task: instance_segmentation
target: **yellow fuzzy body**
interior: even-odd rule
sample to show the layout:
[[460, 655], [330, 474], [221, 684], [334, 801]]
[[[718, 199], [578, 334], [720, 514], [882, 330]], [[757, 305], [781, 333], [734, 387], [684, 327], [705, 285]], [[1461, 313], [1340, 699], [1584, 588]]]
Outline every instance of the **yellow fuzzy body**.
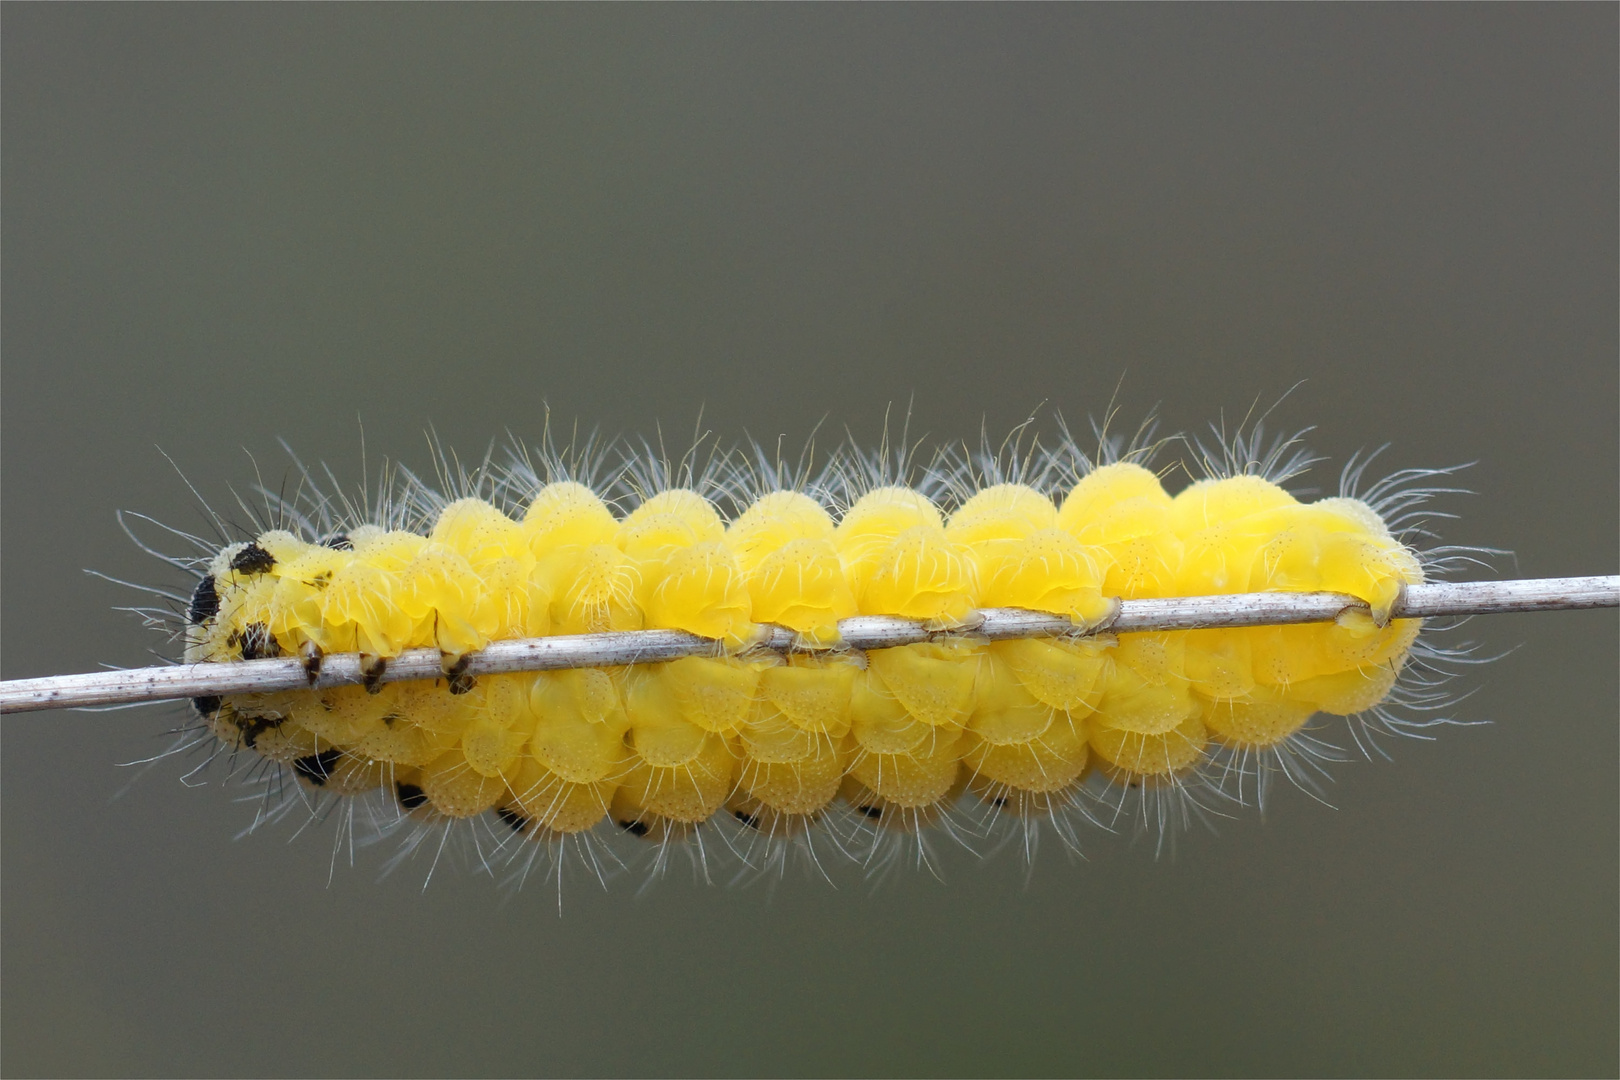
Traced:
[[[729, 524], [694, 491], [664, 490], [621, 519], [582, 484], [546, 485], [516, 519], [475, 498], [446, 505], [426, 536], [365, 526], [323, 546], [278, 530], [221, 551], [206, 580], [218, 603], [188, 630], [188, 661], [355, 651], [385, 660], [408, 648], [439, 648], [447, 662], [502, 638], [669, 627], [719, 639], [736, 655], [622, 669], [567, 671], [236, 697], [200, 704], [220, 738], [291, 765], [301, 778], [345, 794], [392, 782], [405, 805], [459, 818], [495, 809], [535, 836], [581, 832], [610, 814], [626, 826], [700, 822], [728, 807], [743, 820], [814, 816], [839, 797], [919, 811], [964, 790], [1046, 798], [1097, 767], [1125, 780], [1163, 778], [1197, 766], [1215, 744], [1259, 750], [1285, 742], [1317, 711], [1348, 714], [1374, 707], [1389, 691], [1419, 626], [1386, 618], [1403, 585], [1422, 581], [1420, 564], [1365, 504], [1341, 498], [1303, 505], [1275, 484], [1252, 476], [1197, 482], [1172, 498], [1149, 470], [1125, 463], [1095, 469], [1059, 502], [1020, 484], [987, 486], [948, 517], [919, 492], [882, 486], [859, 498], [837, 522], [809, 496], [784, 491], [762, 497]], [[1335, 624], [990, 643], [964, 638], [855, 655], [839, 649], [837, 621], [855, 614], [901, 615], [952, 629], [978, 607], [1024, 607], [1095, 625], [1115, 598], [1268, 591], [1348, 592], [1371, 609]], [[809, 651], [785, 659], [745, 651], [764, 623], [789, 627]]]

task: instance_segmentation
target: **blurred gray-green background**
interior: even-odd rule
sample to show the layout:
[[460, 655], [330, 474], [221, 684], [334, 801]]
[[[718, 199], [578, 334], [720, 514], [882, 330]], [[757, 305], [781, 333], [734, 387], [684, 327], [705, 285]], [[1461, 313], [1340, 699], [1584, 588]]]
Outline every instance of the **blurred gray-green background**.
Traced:
[[[193, 527], [199, 515], [161, 447], [211, 502], [287, 468], [277, 437], [357, 483], [361, 448], [426, 468], [425, 429], [472, 454], [506, 432], [537, 437], [545, 401], [561, 419], [640, 436], [693, 427], [800, 442], [820, 419], [871, 436], [889, 404], [914, 400], [914, 430], [952, 439], [1009, 427], [1043, 404], [1081, 421], [1115, 393], [1131, 421], [1157, 403], [1171, 427], [1194, 428], [1305, 383], [1275, 413], [1333, 459], [1389, 441], [1388, 467], [1479, 461], [1446, 539], [1514, 549], [1520, 574], [1614, 573], [1617, 563], [1616, 6], [1032, 7], [6, 6], [3, 20], [3, 670], [9, 678], [141, 663], [157, 640], [111, 608], [133, 596], [82, 571], [174, 584], [116, 528], [119, 507]], [[1617, 1058], [1617, 620], [1609, 611], [1478, 620], [1467, 633], [1504, 659], [1465, 678], [1464, 727], [1339, 769], [1332, 810], [1296, 793], [1181, 841], [1173, 858], [1093, 829], [1081, 863], [1047, 848], [1028, 882], [1017, 858], [946, 857], [944, 884], [912, 872], [876, 892], [848, 873], [836, 889], [792, 875], [775, 889], [706, 887], [679, 873], [651, 889], [571, 887], [562, 919], [547, 887], [507, 895], [486, 877], [409, 868], [378, 882], [378, 852], [328, 878], [331, 831], [232, 838], [252, 817], [225, 787], [183, 787], [174, 761], [136, 776], [113, 765], [156, 751], [178, 708], [6, 718], [3, 731], [3, 1072], [21, 1074], [1615, 1074]]]

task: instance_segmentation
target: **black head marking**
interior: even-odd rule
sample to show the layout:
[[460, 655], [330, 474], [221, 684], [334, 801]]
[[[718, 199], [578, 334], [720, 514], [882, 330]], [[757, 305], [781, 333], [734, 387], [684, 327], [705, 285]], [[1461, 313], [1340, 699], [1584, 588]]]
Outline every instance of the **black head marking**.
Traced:
[[532, 820], [514, 807], [500, 807], [495, 810], [497, 818], [515, 832], [521, 835], [530, 824]]
[[748, 828], [758, 830], [760, 826], [760, 821], [758, 813], [752, 813], [741, 810], [734, 810], [733, 815], [739, 822]]
[[217, 616], [220, 605], [214, 576], [210, 574], [203, 577], [198, 583], [191, 597], [187, 613], [188, 624], [195, 626], [200, 625]]
[[265, 623], [256, 622], [244, 626], [241, 637], [242, 660], [268, 659], [281, 656], [281, 649]]
[[198, 716], [205, 720], [211, 720], [217, 715], [221, 708], [223, 699], [219, 696], [204, 696], [191, 698], [191, 706]]
[[338, 762], [343, 757], [343, 752], [336, 748], [331, 748], [313, 755], [299, 758], [291, 762], [294, 772], [317, 786], [323, 785], [331, 776]]
[[257, 574], [267, 572], [275, 566], [275, 558], [255, 541], [250, 543], [233, 557], [230, 564], [231, 570], [245, 574]]
[[641, 837], [646, 836], [650, 830], [649, 826], [644, 822], [637, 820], [631, 821], [623, 821], [618, 823], [621, 828], [626, 832], [634, 836]]
[[347, 533], [340, 532], [324, 538], [320, 542], [321, 546], [336, 550], [352, 551], [354, 547], [352, 540]]
[[415, 810], [427, 804], [428, 798], [423, 789], [418, 785], [401, 782], [396, 785], [397, 797], [402, 807], [407, 810]]
[[878, 807], [863, 805], [855, 807], [855, 809], [869, 819], [878, 819], [882, 817], [882, 809]]

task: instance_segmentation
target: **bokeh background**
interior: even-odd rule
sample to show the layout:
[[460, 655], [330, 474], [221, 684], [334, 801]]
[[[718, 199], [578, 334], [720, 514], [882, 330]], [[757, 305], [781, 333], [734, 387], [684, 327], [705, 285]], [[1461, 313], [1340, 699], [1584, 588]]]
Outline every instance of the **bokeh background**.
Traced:
[[[141, 663], [160, 641], [111, 608], [135, 597], [82, 571], [174, 584], [116, 528], [119, 507], [197, 526], [197, 506], [159, 446], [211, 502], [287, 470], [277, 437], [358, 483], [362, 424], [367, 454], [428, 468], [424, 430], [473, 455], [507, 432], [537, 438], [544, 414], [634, 436], [710, 430], [799, 443], [819, 421], [872, 437], [892, 402], [940, 440], [1004, 430], [1044, 406], [1079, 421], [1109, 404], [1186, 429], [1288, 396], [1273, 422], [1305, 427], [1334, 468], [1356, 449], [1392, 442], [1388, 466], [1476, 462], [1446, 539], [1514, 549], [1503, 574], [1614, 573], [1617, 565], [1617, 10], [1613, 5], [925, 7], [7, 6], [3, 21], [3, 674], [9, 678]], [[789, 877], [774, 889], [709, 887], [678, 873], [649, 889], [577, 887], [509, 892], [469, 872], [378, 876], [377, 853], [329, 878], [330, 832], [232, 838], [252, 814], [221, 786], [183, 787], [178, 764], [115, 769], [162, 747], [178, 708], [6, 717], [3, 729], [3, 1070], [7, 1075], [520, 1074], [1615, 1074], [1617, 1053], [1617, 618], [1601, 612], [1478, 620], [1465, 632], [1504, 658], [1464, 680], [1463, 727], [1339, 769], [1333, 810], [1292, 791], [1155, 859], [1151, 844], [1092, 831], [1080, 863], [1048, 848], [1028, 879], [1017, 857], [946, 856], [943, 881], [908, 872], [883, 888]]]

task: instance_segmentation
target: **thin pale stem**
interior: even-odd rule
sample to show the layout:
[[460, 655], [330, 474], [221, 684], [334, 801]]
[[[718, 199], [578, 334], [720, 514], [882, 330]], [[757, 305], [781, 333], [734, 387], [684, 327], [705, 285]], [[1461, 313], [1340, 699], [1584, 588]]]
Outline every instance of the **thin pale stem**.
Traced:
[[[982, 609], [963, 627], [939, 631], [920, 621], [888, 616], [857, 616], [839, 622], [844, 649], [879, 649], [961, 636], [990, 641], [1036, 637], [1085, 637], [1112, 633], [1222, 628], [1326, 622], [1367, 605], [1353, 597], [1332, 593], [1251, 593], [1245, 594], [1117, 601], [1113, 615], [1094, 626], [1078, 626], [1067, 617], [1013, 609]], [[311, 684], [303, 662], [296, 657], [224, 663], [189, 664], [0, 682], [0, 712], [9, 713], [308, 688]], [[678, 630], [648, 630], [499, 641], [468, 657], [465, 672], [472, 675], [655, 663], [684, 657], [724, 655], [720, 642]], [[1488, 582], [1422, 584], [1408, 587], [1392, 609], [1392, 618], [1419, 618], [1515, 612], [1620, 607], [1620, 575]], [[434, 649], [415, 649], [389, 659], [381, 682], [443, 679], [443, 656]], [[361, 654], [326, 655], [313, 685], [320, 688], [363, 683]], [[801, 648], [795, 634], [781, 627], [768, 627], [751, 649], [784, 653]]]

